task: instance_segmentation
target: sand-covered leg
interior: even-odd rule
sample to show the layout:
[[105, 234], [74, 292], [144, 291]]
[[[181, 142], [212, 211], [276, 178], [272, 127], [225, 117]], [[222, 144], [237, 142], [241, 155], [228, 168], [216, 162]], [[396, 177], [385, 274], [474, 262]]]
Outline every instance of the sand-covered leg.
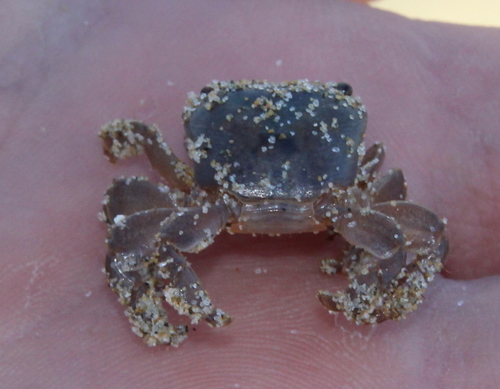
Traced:
[[162, 288], [162, 292], [166, 300], [179, 314], [188, 316], [192, 324], [196, 324], [201, 320], [203, 320], [213, 327], [220, 327], [228, 324], [232, 321], [231, 317], [221, 310], [216, 308], [213, 304], [208, 294], [202, 285], [199, 279], [184, 256], [181, 255], [175, 248], [162, 240], [159, 247], [158, 254], [155, 260], [158, 277], [163, 279], [164, 285]]
[[190, 190], [193, 186], [193, 173], [192, 168], [179, 160], [164, 141], [158, 129], [155, 125], [147, 125], [139, 121], [131, 120], [115, 120], [103, 126], [99, 134], [103, 141], [103, 149], [105, 154], [112, 163], [116, 162], [117, 160], [145, 153], [154, 169], [175, 187], [182, 190]]
[[357, 174], [356, 180], [356, 184], [363, 189], [368, 183], [372, 181], [377, 171], [383, 163], [385, 156], [385, 149], [382, 143], [378, 142], [371, 146], [367, 149], [359, 164]]

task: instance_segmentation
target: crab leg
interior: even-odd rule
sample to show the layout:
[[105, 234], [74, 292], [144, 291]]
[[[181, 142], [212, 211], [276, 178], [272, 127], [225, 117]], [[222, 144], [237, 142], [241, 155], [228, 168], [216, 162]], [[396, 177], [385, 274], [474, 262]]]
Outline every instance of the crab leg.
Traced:
[[381, 142], [373, 144], [370, 148], [367, 149], [365, 154], [362, 159], [358, 169], [357, 180], [358, 185], [364, 184], [365, 185], [372, 180], [373, 176], [383, 163], [385, 156], [385, 148]]
[[165, 279], [166, 286], [163, 289], [163, 294], [166, 300], [179, 314], [189, 316], [191, 320], [192, 324], [197, 324], [201, 318], [213, 327], [220, 327], [228, 324], [232, 321], [231, 317], [219, 309], [215, 308], [208, 295], [201, 284], [200, 280], [184, 257], [179, 254], [171, 245], [161, 242], [158, 253], [156, 258], [158, 270], [158, 276]]
[[400, 169], [391, 169], [388, 173], [374, 181], [370, 189], [371, 201], [373, 204], [391, 201], [394, 200], [404, 200], [406, 197], [406, 182], [403, 174]]
[[103, 149], [105, 154], [113, 164], [117, 160], [144, 153], [146, 154], [153, 168], [163, 177], [178, 189], [186, 191], [193, 187], [193, 173], [192, 168], [179, 160], [163, 140], [158, 128], [154, 125], [149, 126], [139, 121], [129, 120], [115, 120], [103, 126], [99, 134], [103, 141]]

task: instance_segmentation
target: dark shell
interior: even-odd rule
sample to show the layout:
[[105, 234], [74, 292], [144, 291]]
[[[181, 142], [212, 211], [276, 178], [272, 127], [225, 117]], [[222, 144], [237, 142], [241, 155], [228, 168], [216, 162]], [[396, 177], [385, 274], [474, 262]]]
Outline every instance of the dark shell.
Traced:
[[195, 179], [200, 186], [207, 188], [228, 185], [228, 191], [243, 199], [312, 199], [318, 196], [322, 189], [329, 186], [346, 187], [353, 184], [358, 167], [358, 147], [362, 141], [366, 125], [366, 115], [364, 107], [359, 100], [343, 93], [345, 88], [337, 88], [337, 83], [323, 84], [300, 81], [290, 83], [246, 82], [237, 82], [209, 84], [200, 95], [188, 101], [192, 107], [186, 109], [184, 116], [188, 150], [195, 161]]

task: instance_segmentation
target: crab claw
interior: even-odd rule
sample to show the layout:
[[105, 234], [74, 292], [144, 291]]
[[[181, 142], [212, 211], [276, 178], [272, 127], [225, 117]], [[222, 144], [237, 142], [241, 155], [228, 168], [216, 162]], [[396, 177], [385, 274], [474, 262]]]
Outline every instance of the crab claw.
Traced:
[[366, 212], [356, 210], [340, 216], [334, 226], [335, 230], [341, 234], [351, 245], [361, 248], [380, 258], [390, 258], [401, 248], [405, 241], [402, 232], [394, 220], [390, 217], [380, 212], [370, 210]]
[[407, 257], [405, 252], [400, 250], [391, 257], [386, 259], [376, 258], [365, 252], [357, 251], [358, 259], [362, 261], [364, 265], [353, 264], [357, 269], [353, 268], [349, 269], [350, 273], [356, 272], [356, 275], [352, 274], [353, 280], [346, 291], [334, 293], [327, 291], [322, 291], [318, 292], [318, 297], [321, 303], [332, 313], [344, 312], [349, 319], [353, 319], [358, 323], [370, 324], [379, 323], [388, 319], [394, 319], [398, 318], [393, 303], [394, 301], [386, 296], [387, 291], [391, 289], [392, 281], [399, 275], [406, 264]]
[[114, 180], [112, 185], [108, 188], [105, 194], [105, 199], [103, 203], [103, 208], [105, 219], [108, 224], [113, 224], [116, 217], [132, 215], [137, 212], [161, 208], [175, 208], [177, 204], [171, 197], [180, 198], [181, 194], [165, 187], [160, 184], [154, 184], [144, 177], [130, 177], [128, 178], [122, 178]]
[[445, 224], [435, 213], [420, 205], [405, 201], [391, 201], [374, 205], [372, 209], [382, 213], [390, 217], [398, 223], [405, 237], [405, 244], [406, 250], [424, 253], [434, 248], [444, 234]]
[[163, 297], [155, 288], [156, 283], [148, 270], [150, 266], [154, 266], [152, 260], [155, 250], [155, 236], [161, 222], [171, 214], [172, 209], [161, 208], [138, 212], [128, 216], [122, 216], [117, 222], [110, 227], [108, 239], [108, 252], [105, 269], [109, 283], [113, 290], [118, 293], [120, 302], [127, 306], [125, 313], [131, 323], [133, 332], [144, 339], [148, 345], [167, 344], [176, 346], [186, 338], [187, 327], [183, 325], [175, 326], [168, 322], [166, 313], [163, 307]]
[[351, 212], [337, 218], [334, 226], [353, 247], [346, 255], [344, 262], [344, 270], [348, 273], [351, 283], [345, 291], [339, 292], [319, 291], [318, 296], [321, 303], [332, 313], [343, 312], [347, 318], [359, 324], [374, 324], [390, 319], [395, 320], [403, 318], [417, 307], [428, 284], [442, 269], [448, 250], [448, 241], [444, 235], [445, 224], [439, 217], [429, 210], [416, 204], [404, 201], [390, 201], [374, 205], [368, 210]]
[[400, 169], [391, 169], [388, 173], [374, 181], [371, 190], [372, 204], [381, 203], [394, 200], [404, 200], [406, 197], [406, 182], [403, 174]]
[[156, 259], [159, 278], [165, 279], [166, 285], [163, 289], [163, 294], [167, 302], [180, 314], [189, 316], [193, 324], [198, 323], [200, 319], [206, 321], [210, 326], [217, 327], [224, 326], [232, 322], [232, 318], [221, 310], [214, 307], [207, 293], [202, 286], [200, 280], [184, 257], [179, 254], [173, 247], [164, 241], [161, 241]]
[[158, 250], [156, 256], [156, 267], [158, 271], [158, 278], [164, 279], [165, 285], [163, 293], [167, 302], [181, 314], [189, 316], [193, 324], [202, 319], [212, 326], [219, 327], [231, 323], [232, 319], [222, 311], [214, 307], [207, 293], [203, 288], [199, 279], [189, 264], [179, 251], [190, 252], [198, 252], [213, 242], [213, 236], [217, 235], [226, 224], [228, 216], [227, 210], [222, 204], [209, 206], [194, 207], [173, 213], [161, 223], [157, 237]]
[[[107, 242], [109, 251], [106, 260], [106, 270], [110, 286], [119, 294], [121, 303], [127, 306], [126, 312], [134, 332], [145, 339], [147, 345], [168, 344], [176, 346], [186, 337], [187, 326], [175, 326], [169, 323], [163, 305], [163, 299], [181, 314], [188, 316], [193, 324], [202, 319], [212, 326], [217, 327], [229, 324], [232, 320], [226, 313], [215, 308], [197, 276], [189, 264], [179, 251], [199, 251], [210, 244], [214, 235], [218, 234], [225, 225], [228, 215], [227, 210], [221, 205], [186, 208], [155, 208], [126, 215], [128, 211], [135, 210], [131, 204], [122, 205], [119, 200], [121, 196], [126, 198], [129, 191], [146, 194], [147, 199], [158, 204], [168, 204], [168, 198], [164, 198], [144, 182], [133, 180], [131, 186], [124, 182], [116, 183], [111, 190], [122, 195], [115, 197], [116, 201], [107, 205], [107, 217], [112, 219]], [[120, 212], [119, 216], [113, 216], [116, 212]]]

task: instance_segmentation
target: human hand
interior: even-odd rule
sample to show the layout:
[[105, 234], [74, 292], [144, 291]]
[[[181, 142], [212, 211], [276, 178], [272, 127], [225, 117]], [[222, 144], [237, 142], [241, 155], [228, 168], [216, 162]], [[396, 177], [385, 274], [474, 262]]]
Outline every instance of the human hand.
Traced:
[[[14, 5], [5, 12], [0, 43], [1, 151], [0, 157], [2, 256], [1, 288], [4, 314], [1, 321], [0, 382], [7, 388], [111, 387], [228, 388], [488, 388], [500, 381], [498, 370], [500, 338], [496, 331], [500, 310], [498, 235], [500, 207], [500, 113], [499, 30], [418, 22], [343, 1], [275, 2], [248, 0], [244, 2], [83, 2], [75, 0], [70, 4], [43, 2], [31, 14]], [[388, 149], [384, 169], [402, 167], [409, 184], [409, 198], [447, 217], [451, 250], [444, 274], [431, 284], [419, 309], [404, 320], [364, 328], [328, 314], [315, 298], [318, 289], [336, 290], [343, 280], [319, 273], [319, 260], [331, 256], [331, 244], [321, 235], [308, 234], [278, 238], [222, 235], [201, 254], [189, 258], [217, 306], [231, 314], [236, 321], [224, 329], [211, 329], [200, 323], [178, 350], [166, 347], [147, 348], [132, 332], [101, 271], [105, 253], [105, 228], [96, 218], [103, 192], [115, 176], [149, 174], [148, 163], [135, 159], [112, 166], [103, 159], [97, 132], [101, 124], [118, 117], [132, 117], [158, 124], [170, 146], [185, 160], [180, 114], [187, 91], [198, 90], [210, 80], [243, 78], [279, 81], [303, 78], [349, 82], [368, 108], [367, 144], [382, 140]]]

